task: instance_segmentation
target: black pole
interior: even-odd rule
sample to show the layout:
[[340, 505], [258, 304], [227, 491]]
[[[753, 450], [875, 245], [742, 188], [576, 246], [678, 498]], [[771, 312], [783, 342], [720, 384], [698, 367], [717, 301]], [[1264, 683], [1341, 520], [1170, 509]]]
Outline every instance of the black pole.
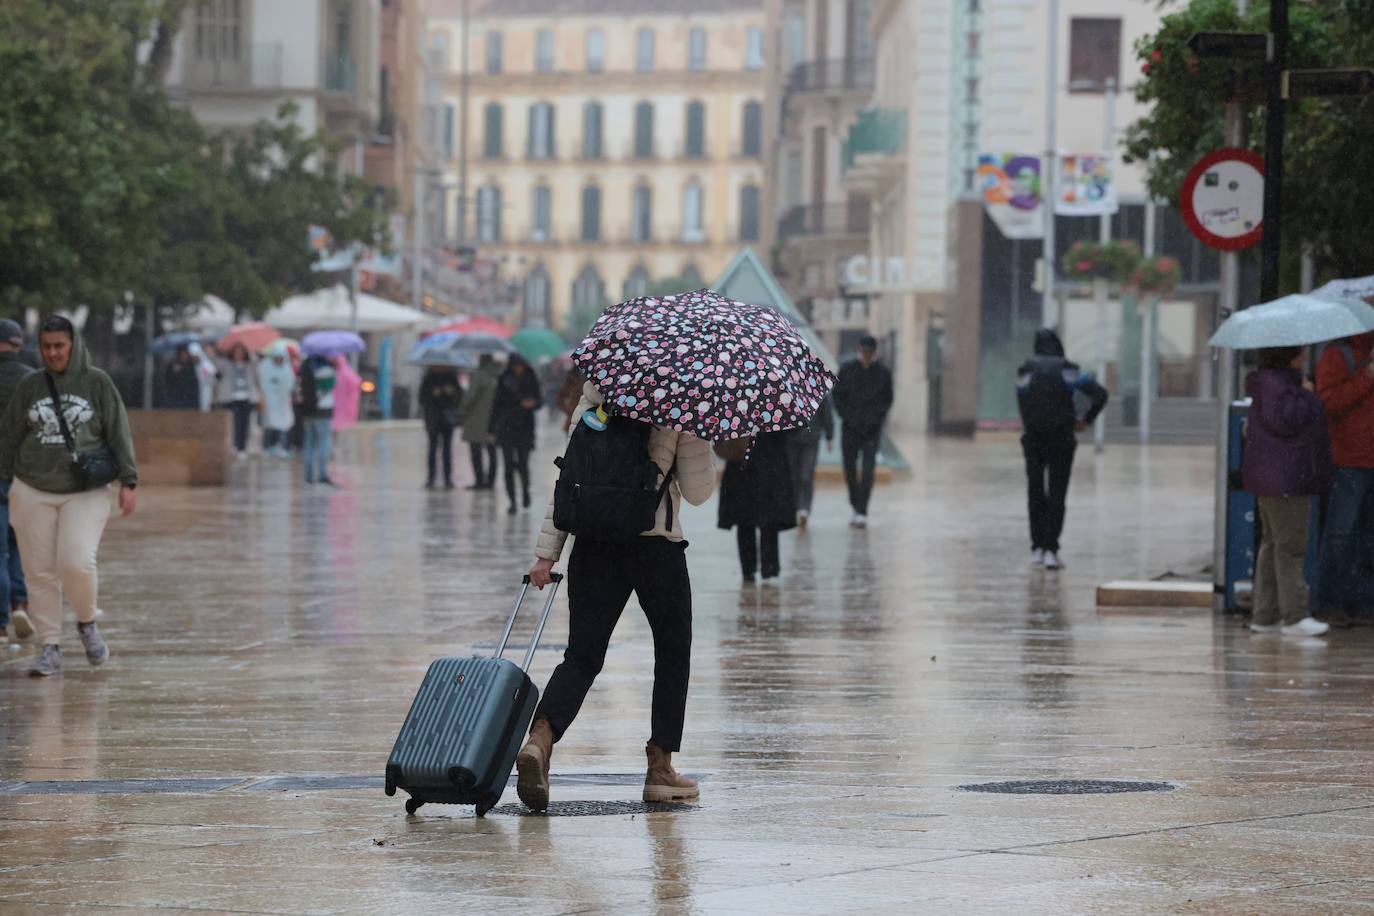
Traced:
[[1282, 196], [1284, 172], [1285, 103], [1282, 90], [1282, 76], [1287, 67], [1287, 50], [1289, 34], [1288, 0], [1270, 0], [1269, 23], [1272, 45], [1272, 52], [1266, 72], [1265, 168], [1261, 257], [1260, 302], [1268, 302], [1278, 297], [1281, 251]]

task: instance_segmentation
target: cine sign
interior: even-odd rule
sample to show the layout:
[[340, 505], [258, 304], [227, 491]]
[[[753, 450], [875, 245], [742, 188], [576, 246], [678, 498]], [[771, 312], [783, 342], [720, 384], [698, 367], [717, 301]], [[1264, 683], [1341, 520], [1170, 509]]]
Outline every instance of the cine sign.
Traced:
[[851, 290], [878, 293], [905, 293], [933, 287], [939, 271], [932, 268], [929, 263], [917, 258], [906, 259], [898, 256], [885, 258], [857, 255], [845, 262], [843, 273], [844, 285]]

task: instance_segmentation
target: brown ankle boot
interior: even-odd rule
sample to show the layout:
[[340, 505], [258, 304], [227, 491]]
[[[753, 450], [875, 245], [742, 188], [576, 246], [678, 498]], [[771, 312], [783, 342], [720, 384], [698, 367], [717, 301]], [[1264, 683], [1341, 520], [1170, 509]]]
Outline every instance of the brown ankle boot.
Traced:
[[517, 792], [520, 799], [531, 811], [545, 811], [549, 803], [549, 774], [554, 735], [547, 719], [542, 717], [533, 722], [528, 741], [517, 755], [516, 766], [518, 774]]
[[648, 765], [642, 799], [646, 802], [676, 802], [695, 801], [699, 796], [698, 785], [695, 781], [682, 776], [675, 771], [671, 762], [671, 753], [663, 750], [652, 744], [646, 744], [646, 753]]

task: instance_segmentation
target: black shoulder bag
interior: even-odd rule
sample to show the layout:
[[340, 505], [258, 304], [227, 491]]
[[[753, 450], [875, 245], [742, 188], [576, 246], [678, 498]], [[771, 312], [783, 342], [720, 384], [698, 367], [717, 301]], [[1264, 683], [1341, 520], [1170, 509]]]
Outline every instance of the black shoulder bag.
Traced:
[[71, 459], [74, 473], [83, 490], [90, 490], [105, 486], [115, 480], [119, 475], [116, 459], [111, 449], [104, 444], [92, 449], [78, 452], [66, 419], [62, 403], [54, 379], [50, 373], [44, 372], [52, 402], [65, 444]]

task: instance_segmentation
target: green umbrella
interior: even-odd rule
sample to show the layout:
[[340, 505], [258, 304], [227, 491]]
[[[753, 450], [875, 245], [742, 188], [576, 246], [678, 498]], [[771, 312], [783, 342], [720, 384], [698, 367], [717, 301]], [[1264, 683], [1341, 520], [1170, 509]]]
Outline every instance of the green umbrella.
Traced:
[[509, 341], [523, 357], [532, 363], [536, 363], [555, 358], [570, 349], [562, 336], [548, 328], [526, 327], [515, 333]]

